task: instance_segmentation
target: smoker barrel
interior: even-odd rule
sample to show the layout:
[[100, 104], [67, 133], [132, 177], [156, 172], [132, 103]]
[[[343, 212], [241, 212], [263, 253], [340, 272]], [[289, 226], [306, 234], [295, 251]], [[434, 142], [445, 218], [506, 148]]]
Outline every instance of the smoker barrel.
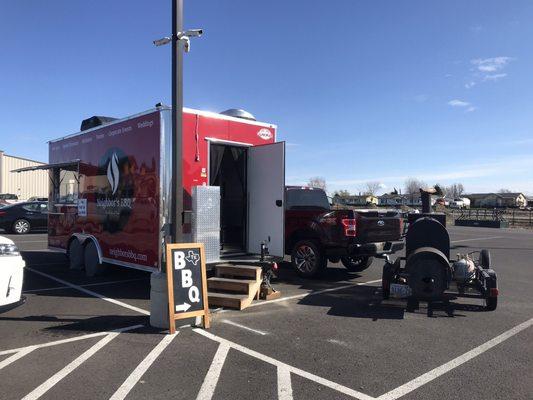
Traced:
[[452, 274], [451, 268], [447, 258], [440, 250], [430, 247], [424, 247], [414, 250], [407, 259], [406, 264], [406, 270], [409, 275], [408, 283], [412, 291], [412, 295], [417, 298], [424, 299], [436, 299], [443, 295], [444, 291], [448, 289]]

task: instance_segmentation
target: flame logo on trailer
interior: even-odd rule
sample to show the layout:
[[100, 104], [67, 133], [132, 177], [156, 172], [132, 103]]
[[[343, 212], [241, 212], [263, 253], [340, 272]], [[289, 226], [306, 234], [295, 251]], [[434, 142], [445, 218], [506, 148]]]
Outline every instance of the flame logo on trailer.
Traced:
[[112, 191], [113, 196], [117, 191], [120, 179], [119, 164], [118, 158], [116, 152], [114, 152], [109, 161], [107, 169], [107, 177], [111, 187]]
[[264, 140], [268, 140], [272, 139], [273, 135], [271, 131], [270, 130], [266, 128], [262, 128], [257, 132], [257, 136], [262, 139]]
[[95, 193], [96, 201], [96, 211], [99, 216], [104, 230], [111, 233], [121, 231], [127, 223], [133, 209], [135, 185], [135, 176], [136, 172], [135, 163], [135, 159], [127, 156], [124, 151], [116, 147], [107, 150], [100, 160], [97, 175], [102, 177], [96, 181], [101, 182]]

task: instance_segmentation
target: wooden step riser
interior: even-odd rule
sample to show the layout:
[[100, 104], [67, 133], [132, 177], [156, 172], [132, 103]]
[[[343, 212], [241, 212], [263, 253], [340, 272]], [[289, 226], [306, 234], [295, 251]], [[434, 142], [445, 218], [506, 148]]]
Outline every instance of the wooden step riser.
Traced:
[[215, 296], [209, 296], [209, 305], [211, 305], [230, 308], [241, 310], [243, 309], [243, 300], [237, 299], [223, 298], [219, 298]]
[[231, 266], [216, 266], [216, 277], [238, 277], [259, 280], [261, 277], [261, 268], [253, 269], [247, 269], [239, 267]]
[[250, 290], [250, 284], [247, 282], [225, 282], [209, 281], [208, 279], [208, 289], [223, 291], [226, 290], [226, 291], [242, 293], [248, 294]]

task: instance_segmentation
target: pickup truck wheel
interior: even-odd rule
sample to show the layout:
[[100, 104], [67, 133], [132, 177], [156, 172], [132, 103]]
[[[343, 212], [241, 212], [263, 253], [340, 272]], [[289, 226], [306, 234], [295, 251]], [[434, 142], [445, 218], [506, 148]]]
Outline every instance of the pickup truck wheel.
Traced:
[[299, 276], [306, 278], [316, 277], [327, 265], [327, 259], [324, 258], [321, 250], [315, 242], [310, 240], [302, 240], [297, 242], [293, 248], [291, 255], [292, 264]]
[[341, 257], [341, 261], [345, 268], [352, 272], [360, 272], [366, 269], [371, 265], [373, 261], [373, 257], [369, 256], [355, 257], [351, 257], [345, 256], [347, 257]]

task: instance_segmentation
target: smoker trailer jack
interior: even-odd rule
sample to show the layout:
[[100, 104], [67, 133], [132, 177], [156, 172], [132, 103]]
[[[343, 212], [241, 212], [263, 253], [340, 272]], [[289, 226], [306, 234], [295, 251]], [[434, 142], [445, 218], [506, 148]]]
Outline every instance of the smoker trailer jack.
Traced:
[[[411, 312], [418, 309], [420, 301], [426, 301], [428, 305], [428, 316], [432, 316], [435, 309], [443, 309], [449, 316], [453, 316], [453, 306], [449, 301], [456, 298], [479, 298], [484, 300], [485, 310], [493, 311], [497, 308], [498, 298], [497, 274], [491, 267], [490, 251], [486, 250], [464, 254], [458, 254], [456, 260], [450, 261], [450, 239], [446, 228], [445, 215], [431, 213], [430, 202], [430, 195], [438, 193], [440, 189], [436, 188], [421, 190], [423, 209], [422, 214], [410, 215], [410, 225], [406, 235], [406, 256], [398, 258], [393, 263], [386, 258], [382, 276], [382, 292], [384, 300], [390, 297], [407, 299], [407, 311]], [[478, 259], [474, 260], [474, 253], [479, 253]], [[456, 290], [450, 290], [454, 285]]]

